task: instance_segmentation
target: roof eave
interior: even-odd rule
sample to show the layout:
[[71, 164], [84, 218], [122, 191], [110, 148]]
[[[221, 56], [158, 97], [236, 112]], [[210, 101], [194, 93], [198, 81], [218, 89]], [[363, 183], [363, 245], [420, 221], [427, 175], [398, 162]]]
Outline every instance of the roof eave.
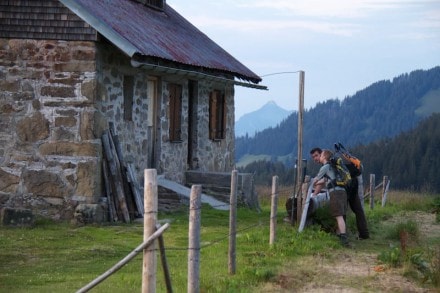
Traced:
[[127, 55], [132, 58], [133, 56], [140, 51], [132, 44], [118, 33], [113, 30], [104, 24], [98, 19], [91, 14], [85, 9], [75, 1], [63, 0], [59, 0], [59, 1], [86, 22], [107, 39]]

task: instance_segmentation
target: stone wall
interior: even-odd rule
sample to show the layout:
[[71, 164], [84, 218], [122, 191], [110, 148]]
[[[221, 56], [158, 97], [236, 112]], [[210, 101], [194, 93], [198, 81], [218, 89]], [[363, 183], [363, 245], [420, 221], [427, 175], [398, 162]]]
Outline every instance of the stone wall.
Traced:
[[[139, 181], [143, 185], [143, 170], [149, 168], [156, 168], [159, 174], [163, 174], [168, 179], [181, 183], [185, 183], [185, 173], [189, 168], [187, 161], [189, 142], [188, 125], [190, 108], [188, 94], [188, 79], [182, 76], [165, 74], [139, 68], [133, 68], [128, 57], [114, 50], [112, 46], [101, 45], [99, 50], [100, 56], [98, 64], [98, 76], [99, 89], [98, 108], [115, 127], [115, 131], [119, 138], [125, 161], [134, 165]], [[193, 152], [198, 162], [196, 169], [203, 171], [227, 172], [232, 170], [234, 165], [234, 92], [233, 85], [227, 86], [223, 83], [216, 83], [203, 80], [198, 80], [197, 101], [195, 112], [197, 113], [195, 138], [197, 147]], [[215, 89], [219, 89], [224, 92], [227, 100], [227, 128], [226, 138], [218, 141], [209, 140], [209, 98], [210, 92]], [[182, 85], [182, 131], [181, 142], [170, 142], [169, 135], [169, 83]], [[124, 75], [134, 76], [133, 121], [124, 121], [123, 92], [122, 87]], [[155, 98], [148, 96], [149, 91], [147, 80], [155, 80], [158, 87]], [[148, 125], [151, 113], [156, 113], [156, 117], [150, 119], [155, 122], [153, 126]], [[152, 135], [154, 129], [156, 133], [156, 140]], [[155, 105], [155, 110], [149, 109]], [[150, 153], [154, 151], [154, 156]]]
[[[234, 127], [235, 123], [234, 92], [234, 86], [230, 85], [228, 86], [222, 83], [206, 82], [199, 85], [199, 94], [201, 101], [198, 111], [199, 132], [197, 136], [199, 141], [198, 144], [199, 146], [196, 152], [199, 164], [198, 171], [221, 172], [228, 172], [232, 171], [235, 165], [235, 134]], [[226, 135], [225, 139], [213, 141], [209, 139], [209, 100], [210, 92], [214, 90], [220, 90], [225, 93], [226, 103]]]
[[36, 41], [32, 40], [0, 40], [0, 206], [28, 208], [41, 215], [55, 219], [70, 219], [78, 202], [89, 203], [96, 202], [101, 195], [101, 144], [99, 139], [100, 117], [94, 107], [96, 95], [95, 62], [96, 49], [93, 42]]
[[[103, 195], [101, 167], [102, 163], [101, 133], [111, 123], [119, 140], [125, 162], [133, 164], [141, 186], [143, 182], [143, 169], [154, 168], [168, 179], [185, 184], [184, 172], [188, 169], [189, 112], [191, 108], [188, 95], [188, 80], [185, 76], [160, 73], [132, 67], [129, 58], [109, 43], [21, 40], [0, 39], [0, 207], [31, 209], [36, 214], [57, 220], [71, 219], [77, 206], [81, 204], [96, 204]], [[234, 86], [199, 79], [197, 87], [197, 101], [194, 105], [195, 118], [193, 156], [197, 162], [193, 168], [200, 171], [229, 172], [234, 167]], [[214, 141], [209, 139], [209, 95], [214, 88], [224, 92], [227, 100], [227, 130], [225, 140]], [[182, 141], [176, 144], [169, 141], [169, 101], [168, 86], [170, 82], [182, 85], [183, 94], [182, 107]], [[127, 75], [133, 77], [134, 85], [132, 111], [132, 119], [127, 121], [124, 117], [123, 79]], [[155, 98], [149, 96], [151, 84], [147, 80], [153, 80], [157, 88]]]
[[[235, 146], [234, 141], [234, 95], [233, 86], [226, 86], [222, 83], [217, 83], [201, 80], [198, 82], [197, 101], [195, 112], [197, 116], [196, 122], [197, 126], [192, 128], [195, 133], [196, 144], [197, 148], [193, 150], [194, 158], [197, 162], [192, 169], [201, 171], [222, 172], [228, 172], [232, 170], [235, 164], [234, 157]], [[189, 121], [188, 115], [190, 108], [188, 94], [188, 81], [183, 82], [182, 115], [182, 142], [174, 143], [170, 142], [168, 128], [169, 119], [161, 119], [160, 159], [159, 168], [166, 178], [180, 183], [185, 184], [185, 172], [191, 168], [188, 165], [187, 158], [189, 143], [188, 125]], [[216, 89], [220, 89], [224, 91], [226, 96], [227, 106], [226, 138], [221, 140], [209, 140], [209, 100], [210, 92]], [[169, 102], [167, 80], [164, 80], [162, 87], [162, 102], [161, 117], [169, 117]], [[169, 82], [173, 82], [172, 78]]]
[[[112, 124], [115, 132], [118, 137], [119, 142], [123, 155], [124, 162], [133, 164], [139, 181], [142, 182], [144, 173], [143, 170], [155, 166], [149, 155], [151, 140], [151, 127], [147, 124], [148, 118], [149, 108], [152, 107], [152, 100], [147, 96], [148, 91], [147, 82], [149, 75], [143, 69], [131, 67], [129, 58], [109, 44], [99, 44], [98, 69], [98, 95], [97, 106], [108, 122]], [[123, 86], [124, 76], [129, 76], [133, 77], [134, 83], [132, 111], [132, 120], [124, 120], [124, 99]]]

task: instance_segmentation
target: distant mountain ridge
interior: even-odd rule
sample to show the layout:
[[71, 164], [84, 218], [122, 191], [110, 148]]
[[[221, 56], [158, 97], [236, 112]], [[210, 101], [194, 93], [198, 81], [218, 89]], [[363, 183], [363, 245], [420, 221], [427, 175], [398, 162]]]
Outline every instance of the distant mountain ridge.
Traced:
[[[304, 113], [303, 138], [303, 157], [307, 155], [308, 150], [316, 146], [332, 149], [333, 143], [341, 141], [347, 148], [361, 144], [365, 145], [376, 140], [395, 136], [416, 127], [420, 120], [440, 111], [440, 66], [427, 70], [416, 70], [410, 73], [403, 74], [391, 80], [379, 81], [358, 92], [352, 96], [348, 96], [343, 100], [332, 99], [318, 104]], [[236, 162], [246, 155], [268, 155], [272, 160], [283, 156], [287, 158], [287, 163], [291, 164], [297, 154], [297, 127], [298, 113], [294, 112], [275, 127], [258, 132], [252, 137], [236, 137]]]
[[239, 118], [239, 119], [235, 124], [235, 137], [248, 135], [249, 136], [254, 136], [255, 133], [263, 130], [270, 127], [274, 127], [287, 117], [293, 112], [282, 108], [277, 105], [274, 101], [270, 101], [257, 110], [246, 114]]

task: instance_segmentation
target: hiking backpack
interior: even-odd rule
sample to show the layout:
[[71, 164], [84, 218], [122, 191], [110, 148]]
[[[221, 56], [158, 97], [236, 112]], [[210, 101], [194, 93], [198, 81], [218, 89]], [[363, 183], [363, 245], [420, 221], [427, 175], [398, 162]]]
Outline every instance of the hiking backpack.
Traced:
[[335, 153], [337, 153], [343, 160], [343, 162], [346, 167], [349, 171], [352, 178], [356, 177], [361, 175], [363, 170], [363, 166], [360, 160], [356, 157], [349, 153], [341, 143], [340, 142], [334, 144], [335, 149]]
[[345, 188], [349, 188], [351, 183], [351, 178], [352, 178], [348, 169], [343, 162], [342, 158], [338, 156], [335, 155], [330, 158], [329, 163], [335, 173], [335, 179], [332, 180], [332, 184], [335, 188], [337, 186]]

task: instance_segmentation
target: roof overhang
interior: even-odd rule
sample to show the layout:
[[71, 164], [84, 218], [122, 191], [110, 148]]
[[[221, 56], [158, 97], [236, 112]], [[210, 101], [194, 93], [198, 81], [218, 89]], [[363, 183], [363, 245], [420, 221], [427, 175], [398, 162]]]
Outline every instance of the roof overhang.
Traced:
[[229, 84], [233, 84], [239, 86], [257, 89], [262, 90], [268, 90], [267, 86], [255, 84], [250, 82], [240, 81], [235, 79], [231, 79], [206, 73], [185, 69], [172, 67], [145, 62], [141, 62], [131, 59], [131, 65], [134, 67], [140, 67], [149, 70], [153, 70], [160, 73], [167, 74], [173, 74], [187, 77], [188, 78], [195, 78], [216, 81], [218, 81]]

